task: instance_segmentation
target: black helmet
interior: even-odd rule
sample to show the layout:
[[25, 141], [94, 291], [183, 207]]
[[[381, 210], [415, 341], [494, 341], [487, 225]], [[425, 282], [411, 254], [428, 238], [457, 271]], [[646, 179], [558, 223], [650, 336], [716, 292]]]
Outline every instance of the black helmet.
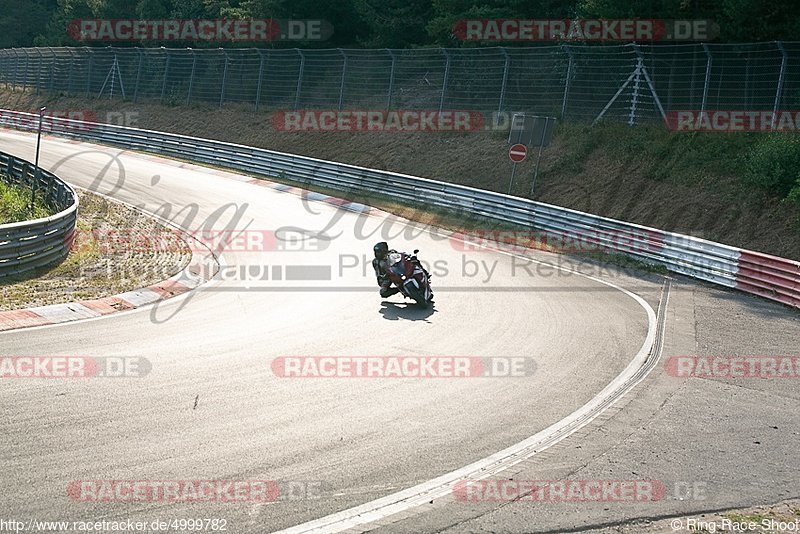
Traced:
[[389, 249], [387, 242], [379, 242], [374, 245], [373, 249], [375, 258], [379, 260], [385, 258], [388, 253]]

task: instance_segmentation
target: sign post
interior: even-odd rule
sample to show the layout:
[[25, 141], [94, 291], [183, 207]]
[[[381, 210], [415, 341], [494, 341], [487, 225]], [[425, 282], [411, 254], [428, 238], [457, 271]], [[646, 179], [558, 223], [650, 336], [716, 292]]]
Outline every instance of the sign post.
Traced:
[[[543, 148], [549, 145], [552, 140], [556, 121], [555, 117], [528, 115], [524, 113], [514, 113], [512, 119], [508, 142], [511, 147], [509, 156], [514, 163], [509, 188], [509, 194], [512, 193], [516, 167], [516, 163], [524, 160], [529, 147], [539, 147], [531, 184], [530, 195], [532, 199]], [[513, 159], [512, 152], [522, 153], [518, 160]]]
[[518, 143], [511, 146], [509, 150], [509, 158], [513, 163], [511, 176], [509, 185], [509, 189], [508, 194], [512, 192], [517, 163], [523, 162], [527, 155], [527, 147], [523, 144]]

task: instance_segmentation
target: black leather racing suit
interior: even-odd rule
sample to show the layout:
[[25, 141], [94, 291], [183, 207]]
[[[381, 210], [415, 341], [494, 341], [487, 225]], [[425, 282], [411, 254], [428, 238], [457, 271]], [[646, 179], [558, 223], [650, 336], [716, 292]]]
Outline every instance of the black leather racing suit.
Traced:
[[[400, 289], [396, 287], [392, 287], [392, 283], [388, 275], [389, 264], [388, 263], [388, 254], [380, 261], [376, 258], [371, 261], [376, 274], [377, 282], [380, 287], [380, 294], [383, 299], [401, 292]], [[390, 250], [389, 253], [395, 253], [395, 250]]]

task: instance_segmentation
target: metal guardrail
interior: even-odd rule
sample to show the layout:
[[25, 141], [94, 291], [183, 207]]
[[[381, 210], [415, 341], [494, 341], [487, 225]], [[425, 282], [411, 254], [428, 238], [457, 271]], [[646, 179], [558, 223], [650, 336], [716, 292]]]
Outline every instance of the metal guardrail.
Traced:
[[78, 196], [72, 188], [53, 174], [42, 169], [35, 173], [33, 164], [8, 154], [0, 152], [0, 170], [4, 175], [3, 179], [13, 185], [23, 186], [27, 189], [35, 187], [46, 203], [59, 213], [49, 217], [0, 225], [0, 278], [23, 273], [61, 262], [68, 254], [74, 238], [77, 218]]
[[[402, 174], [360, 167], [230, 143], [160, 132], [57, 118], [46, 118], [47, 130], [65, 137], [147, 152], [221, 167], [267, 177], [282, 177], [311, 186], [321, 186], [342, 191], [373, 192], [407, 201], [412, 200], [441, 208], [480, 215], [487, 218], [584, 241], [588, 239], [603, 250], [627, 255], [649, 264], [662, 265], [670, 271], [708, 282], [753, 293], [800, 308], [800, 262], [773, 257], [694, 237], [673, 233], [499, 193]], [[0, 126], [29, 130], [35, 125], [34, 115], [0, 109]]]

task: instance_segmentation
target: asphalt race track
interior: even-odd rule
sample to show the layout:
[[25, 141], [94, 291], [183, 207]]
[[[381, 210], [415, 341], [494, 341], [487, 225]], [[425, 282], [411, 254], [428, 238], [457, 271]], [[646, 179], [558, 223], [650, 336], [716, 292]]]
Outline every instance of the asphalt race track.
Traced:
[[[583, 406], [621, 374], [653, 334], [652, 310], [659, 310], [664, 278], [590, 266], [581, 274], [536, 263], [502, 252], [470, 248], [430, 230], [411, 230], [407, 222], [381, 212], [365, 215], [251, 183], [252, 178], [107, 148], [46, 138], [42, 146], [42, 164], [70, 183], [162, 215], [189, 230], [205, 230], [323, 234], [331, 239], [306, 239], [293, 250], [234, 247], [221, 253], [219, 276], [198, 290], [151, 307], [92, 320], [0, 333], [0, 355], [145, 358], [153, 368], [145, 377], [9, 380], [0, 382], [0, 425], [2, 440], [0, 509], [17, 519], [143, 521], [224, 517], [231, 532], [271, 532], [324, 517], [426, 482], [505, 449], [560, 421]], [[526, 376], [409, 379], [383, 378], [286, 378], [273, 373], [274, 359], [287, 356], [469, 356], [487, 358], [529, 358], [536, 368]], [[66, 491], [71, 482], [86, 480], [277, 480], [284, 496], [269, 503], [76, 502]], [[400, 295], [381, 300], [369, 263], [372, 244], [384, 237], [397, 249], [419, 248], [433, 275], [436, 308], [422, 311], [406, 304]], [[685, 382], [672, 380], [667, 387], [641, 386], [629, 393], [622, 412], [632, 423], [586, 444], [608, 450], [620, 444]], [[734, 305], [768, 310], [783, 325], [771, 349], [787, 351], [800, 339], [796, 316], [778, 306], [734, 294], [701, 287], [683, 280], [679, 291], [728, 294]], [[399, 532], [448, 529], [448, 517], [469, 516], [471, 507], [452, 501], [389, 527]], [[625, 454], [638, 473], [598, 469], [593, 478], [662, 478], [671, 492], [670, 471]], [[530, 531], [550, 528], [543, 524], [519, 523], [497, 511], [491, 522], [461, 525], [461, 530]], [[0, 149], [33, 161], [35, 137], [1, 130]], [[643, 508], [597, 511], [598, 522], [681, 511], [671, 504], [656, 511]], [[667, 331], [686, 341], [686, 321], [704, 322], [687, 309], [667, 310]], [[550, 468], [569, 466], [570, 453], [587, 438], [582, 431], [547, 453], [561, 455]], [[579, 525], [574, 506], [541, 514], [555, 524]], [[552, 253], [529, 252], [530, 258], [554, 264], [570, 262]], [[791, 473], [774, 483], [796, 495], [797, 475]], [[720, 501], [696, 504], [695, 510], [736, 502], [712, 492]], [[797, 454], [787, 443], [782, 462], [796, 466]], [[755, 499], [786, 496], [759, 486]], [[587, 427], [599, 432], [611, 416], [606, 414]], [[795, 389], [782, 384], [781, 398], [796, 399]], [[588, 459], [575, 452], [584, 466], [604, 454], [599, 450]], [[686, 344], [684, 355], [701, 346]], [[693, 476], [688, 462], [683, 477]]]

